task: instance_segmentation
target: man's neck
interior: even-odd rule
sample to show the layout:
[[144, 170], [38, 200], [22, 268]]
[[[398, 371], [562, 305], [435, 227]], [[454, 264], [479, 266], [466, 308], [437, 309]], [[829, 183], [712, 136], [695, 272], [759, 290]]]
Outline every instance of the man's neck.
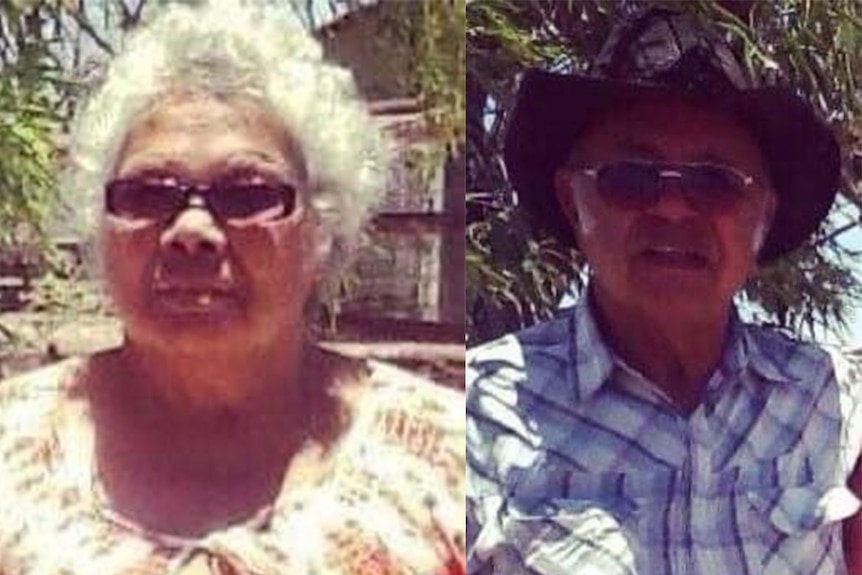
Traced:
[[720, 360], [728, 327], [728, 313], [703, 314], [696, 316], [690, 316], [680, 313], [649, 313], [634, 306], [624, 305], [598, 292], [590, 294], [590, 304], [602, 335], [617, 355], [630, 366], [636, 369], [650, 381], [657, 386], [685, 411], [692, 411], [699, 403], [708, 378]]

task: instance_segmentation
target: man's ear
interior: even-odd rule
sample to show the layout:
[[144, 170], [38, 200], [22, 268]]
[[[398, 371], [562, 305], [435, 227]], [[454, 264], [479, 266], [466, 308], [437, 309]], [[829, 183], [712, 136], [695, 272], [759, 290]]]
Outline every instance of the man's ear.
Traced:
[[754, 238], [754, 252], [759, 255], [762, 248], [771, 230], [778, 205], [778, 199], [775, 191], [770, 191], [765, 204], [762, 218]]
[[554, 185], [556, 198], [565, 215], [572, 227], [576, 232], [579, 228], [579, 221], [574, 196], [574, 174], [569, 168], [561, 167], [554, 172]]
[[767, 229], [771, 229], [778, 206], [778, 199], [777, 194], [772, 190], [767, 201], [767, 205], [765, 209], [765, 220], [767, 223]]

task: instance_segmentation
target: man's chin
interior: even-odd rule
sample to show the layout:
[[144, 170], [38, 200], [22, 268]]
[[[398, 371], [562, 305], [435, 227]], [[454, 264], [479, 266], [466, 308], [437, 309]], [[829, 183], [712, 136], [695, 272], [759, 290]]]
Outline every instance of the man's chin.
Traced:
[[717, 278], [712, 268], [707, 266], [694, 267], [646, 264], [635, 266], [631, 269], [630, 278], [631, 286], [644, 294], [649, 298], [664, 301], [669, 303], [676, 302], [683, 303], [690, 300], [703, 302], [704, 298], [710, 298], [716, 291]]
[[671, 286], [642, 284], [638, 296], [639, 308], [660, 323], [693, 321], [698, 322], [711, 318], [724, 316], [730, 303], [716, 292], [713, 285], [706, 285], [688, 284], [681, 282]]

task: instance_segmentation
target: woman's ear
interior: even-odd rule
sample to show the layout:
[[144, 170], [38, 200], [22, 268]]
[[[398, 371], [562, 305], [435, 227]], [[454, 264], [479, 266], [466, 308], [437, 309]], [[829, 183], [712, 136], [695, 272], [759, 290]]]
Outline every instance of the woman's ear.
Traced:
[[569, 169], [565, 167], [560, 167], [554, 174], [554, 184], [556, 199], [576, 234], [579, 228], [579, 221], [574, 196], [575, 196], [574, 189], [575, 182], [574, 173]]

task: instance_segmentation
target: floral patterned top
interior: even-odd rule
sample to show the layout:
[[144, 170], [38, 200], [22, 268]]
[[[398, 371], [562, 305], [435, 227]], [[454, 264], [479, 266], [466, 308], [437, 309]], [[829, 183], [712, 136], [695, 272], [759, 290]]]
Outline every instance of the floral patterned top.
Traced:
[[0, 383], [0, 498], [4, 503], [0, 519], [0, 574], [5, 575], [179, 575], [205, 573], [226, 575], [452, 575], [463, 572], [465, 549], [465, 407], [463, 394], [440, 386], [391, 365], [369, 361], [367, 374], [370, 390], [353, 408], [351, 425], [338, 445], [333, 470], [322, 482], [302, 490], [284, 490], [272, 504], [247, 521], [192, 539], [151, 532], [115, 513], [100, 488], [95, 468], [93, 438], [80, 373], [86, 360], [76, 358]]

